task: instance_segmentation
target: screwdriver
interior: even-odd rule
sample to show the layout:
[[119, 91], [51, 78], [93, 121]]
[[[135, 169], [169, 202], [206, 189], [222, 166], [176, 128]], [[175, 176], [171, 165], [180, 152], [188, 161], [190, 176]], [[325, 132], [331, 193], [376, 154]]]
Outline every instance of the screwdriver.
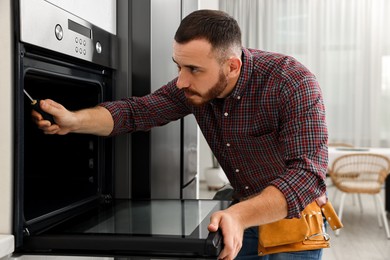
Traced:
[[30, 99], [31, 103], [32, 106], [34, 110], [41, 114], [44, 120], [47, 120], [51, 122], [51, 124], [55, 124], [55, 123], [54, 119], [52, 115], [45, 112], [40, 108], [40, 100], [33, 99], [27, 92], [25, 89], [23, 90], [26, 96]]

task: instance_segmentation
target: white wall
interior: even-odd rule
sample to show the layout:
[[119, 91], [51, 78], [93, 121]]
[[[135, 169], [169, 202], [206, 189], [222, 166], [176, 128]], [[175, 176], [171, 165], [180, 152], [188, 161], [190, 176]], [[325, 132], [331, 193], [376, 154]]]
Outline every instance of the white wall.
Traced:
[[199, 9], [207, 9], [218, 10], [219, 8], [219, 0], [199, 0]]
[[0, 30], [1, 34], [0, 41], [0, 105], [0, 120], [1, 124], [0, 131], [0, 211], [0, 234], [12, 234], [12, 189], [13, 185], [12, 174], [12, 122], [12, 67], [12, 59], [11, 16], [11, 0], [0, 0]]

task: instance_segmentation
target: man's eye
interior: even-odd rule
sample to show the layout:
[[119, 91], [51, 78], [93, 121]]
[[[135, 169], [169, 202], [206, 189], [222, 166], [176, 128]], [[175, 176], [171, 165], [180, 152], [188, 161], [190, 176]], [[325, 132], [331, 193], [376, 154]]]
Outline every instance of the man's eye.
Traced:
[[189, 69], [192, 71], [190, 72], [195, 73], [199, 71], [199, 69], [195, 67], [193, 67]]

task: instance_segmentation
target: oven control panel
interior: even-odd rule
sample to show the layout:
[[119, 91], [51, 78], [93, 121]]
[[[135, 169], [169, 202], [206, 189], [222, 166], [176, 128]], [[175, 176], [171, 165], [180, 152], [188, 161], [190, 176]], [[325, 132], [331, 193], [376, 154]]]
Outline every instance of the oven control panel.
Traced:
[[20, 0], [20, 41], [34, 45], [53, 51], [68, 55], [111, 68], [117, 68], [116, 64], [117, 50], [116, 46], [117, 42], [116, 36], [48, 2], [43, 0]]

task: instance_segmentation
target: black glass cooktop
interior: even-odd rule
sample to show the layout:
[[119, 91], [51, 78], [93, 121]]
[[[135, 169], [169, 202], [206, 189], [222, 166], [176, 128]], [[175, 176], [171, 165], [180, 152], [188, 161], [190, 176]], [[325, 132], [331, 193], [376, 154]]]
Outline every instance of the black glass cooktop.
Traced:
[[76, 218], [55, 228], [26, 239], [24, 244], [28, 247], [40, 250], [47, 250], [54, 253], [68, 251], [84, 253], [111, 255], [139, 255], [209, 257], [214, 257], [218, 255], [222, 247], [222, 238], [219, 232], [211, 233], [207, 230], [211, 214], [216, 211], [227, 208], [231, 202], [226, 201], [206, 200], [116, 200], [111, 204], [92, 211], [85, 215]]

